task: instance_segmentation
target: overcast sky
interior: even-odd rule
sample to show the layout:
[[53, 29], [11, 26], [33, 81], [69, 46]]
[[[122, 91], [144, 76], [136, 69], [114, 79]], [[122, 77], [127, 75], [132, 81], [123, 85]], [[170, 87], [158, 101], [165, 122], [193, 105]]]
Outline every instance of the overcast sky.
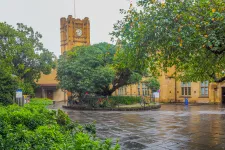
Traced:
[[[0, 22], [6, 22], [11, 25], [16, 26], [16, 23], [23, 23], [34, 28], [35, 31], [39, 31], [43, 36], [42, 41], [45, 47], [47, 48], [58, 56], [60, 55], [60, 17], [66, 17], [74, 14], [74, 0], [0, 0]], [[129, 0], [76, 0], [76, 14], [77, 18], [89, 17], [91, 26], [91, 44], [102, 42], [110, 42], [110, 38], [109, 32], [113, 31], [113, 24], [124, 17], [119, 13], [119, 9], [129, 9]], [[135, 0], [133, 0], [134, 4]]]

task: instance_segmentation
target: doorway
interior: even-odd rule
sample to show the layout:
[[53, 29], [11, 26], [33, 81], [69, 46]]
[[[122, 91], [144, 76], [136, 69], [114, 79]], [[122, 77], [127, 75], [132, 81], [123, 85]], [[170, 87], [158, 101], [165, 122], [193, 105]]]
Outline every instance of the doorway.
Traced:
[[51, 90], [47, 90], [47, 98], [53, 100], [53, 91]]
[[222, 87], [222, 104], [225, 104], [225, 87]]

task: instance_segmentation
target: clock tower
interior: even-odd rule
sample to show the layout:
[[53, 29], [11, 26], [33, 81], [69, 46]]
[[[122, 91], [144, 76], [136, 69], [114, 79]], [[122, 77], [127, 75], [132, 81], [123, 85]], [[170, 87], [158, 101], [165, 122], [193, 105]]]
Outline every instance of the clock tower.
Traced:
[[65, 18], [61, 18], [60, 21], [60, 25], [61, 43], [61, 54], [62, 54], [66, 51], [70, 50], [75, 46], [90, 45], [90, 23], [89, 18], [85, 17], [84, 19], [78, 19], [72, 18], [72, 15], [69, 15], [67, 19]]

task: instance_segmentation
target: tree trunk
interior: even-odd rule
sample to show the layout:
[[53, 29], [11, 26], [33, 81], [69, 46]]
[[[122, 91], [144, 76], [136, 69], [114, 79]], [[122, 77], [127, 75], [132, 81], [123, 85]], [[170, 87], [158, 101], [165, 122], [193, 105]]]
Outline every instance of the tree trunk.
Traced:
[[112, 88], [111, 89], [108, 87], [105, 88], [103, 92], [97, 93], [95, 94], [99, 94], [105, 96], [111, 96], [113, 92], [114, 92], [119, 88], [123, 86], [128, 84], [128, 81], [131, 75], [131, 71], [128, 69], [126, 69], [120, 73], [116, 79], [115, 78], [112, 84]]

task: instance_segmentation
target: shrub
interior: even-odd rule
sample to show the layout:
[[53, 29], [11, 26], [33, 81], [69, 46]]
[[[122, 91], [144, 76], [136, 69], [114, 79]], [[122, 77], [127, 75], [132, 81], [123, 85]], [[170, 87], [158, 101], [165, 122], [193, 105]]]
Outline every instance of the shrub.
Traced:
[[110, 103], [114, 103], [114, 105], [119, 104], [123, 104], [128, 105], [132, 104], [139, 103], [141, 99], [141, 97], [129, 96], [111, 96], [107, 98], [112, 102]]
[[71, 121], [69, 117], [68, 118], [68, 114], [67, 116], [63, 111], [59, 109], [56, 117], [56, 120], [58, 124], [63, 126], [68, 124], [72, 122]]
[[11, 74], [7, 72], [3, 69], [4, 67], [2, 69], [1, 62], [0, 64], [0, 93], [0, 103], [2, 103], [4, 105], [12, 104], [13, 102], [13, 96], [15, 96], [15, 94], [17, 87], [17, 83], [16, 78], [11, 75]]
[[84, 128], [85, 126], [85, 131], [86, 129], [89, 133], [93, 134], [96, 134], [96, 129], [95, 122], [91, 123], [93, 124], [85, 124]]
[[94, 124], [88, 124], [83, 126], [73, 122], [70, 119], [64, 112], [60, 110], [58, 112], [51, 110], [47, 110], [46, 105], [50, 102], [47, 100], [43, 100], [33, 99], [30, 104], [25, 105], [24, 107], [20, 107], [16, 105], [4, 106], [0, 106], [0, 149], [21, 149], [25, 150], [32, 149], [55, 149], [70, 150], [77, 149], [108, 150], [115, 150], [119, 149], [119, 145], [117, 143], [113, 148], [112, 142], [108, 139], [104, 141], [99, 140], [95, 135], [96, 129]]
[[34, 105], [45, 106], [53, 104], [53, 101], [49, 99], [45, 98], [32, 98], [30, 101], [29, 105]]

